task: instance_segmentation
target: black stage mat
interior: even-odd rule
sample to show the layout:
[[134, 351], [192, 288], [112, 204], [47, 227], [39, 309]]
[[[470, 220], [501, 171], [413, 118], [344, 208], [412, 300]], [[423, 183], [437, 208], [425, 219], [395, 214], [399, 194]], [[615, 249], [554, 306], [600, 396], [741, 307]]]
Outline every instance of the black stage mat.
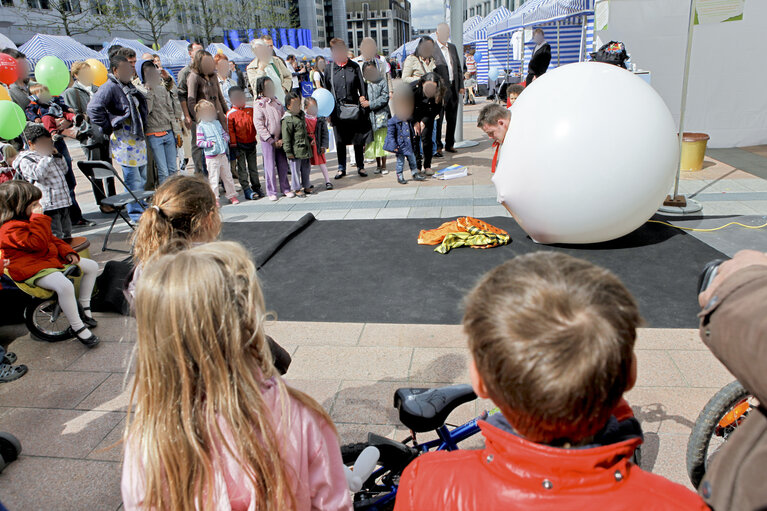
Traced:
[[[637, 298], [648, 327], [692, 328], [697, 326], [696, 316], [698, 309], [695, 292], [699, 273], [707, 261], [725, 256], [701, 241], [677, 229], [649, 223], [621, 239], [594, 245], [544, 246], [533, 243], [511, 218], [498, 217], [485, 220], [508, 231], [513, 239], [510, 245], [484, 250], [458, 248], [445, 255], [434, 252], [434, 247], [417, 245], [418, 230], [438, 227], [445, 219], [314, 221], [283, 245], [259, 271], [268, 307], [282, 320], [311, 321], [458, 324], [462, 316], [462, 298], [483, 273], [516, 255], [542, 250], [562, 251], [610, 269], [622, 279]], [[254, 254], [260, 253], [294, 225], [290, 222], [224, 223], [222, 238], [241, 242]]]

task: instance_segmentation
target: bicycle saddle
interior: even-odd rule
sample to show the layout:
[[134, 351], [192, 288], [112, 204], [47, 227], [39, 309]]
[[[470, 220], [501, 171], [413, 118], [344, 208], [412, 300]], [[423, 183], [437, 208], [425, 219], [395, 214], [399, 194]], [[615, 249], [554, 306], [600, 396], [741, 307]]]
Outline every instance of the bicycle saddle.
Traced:
[[467, 384], [461, 384], [446, 387], [429, 389], [425, 388], [400, 388], [395, 392], [394, 401], [394, 407], [398, 409], [401, 423], [415, 432], [423, 432], [435, 430], [443, 425], [452, 411], [463, 403], [469, 402], [477, 398], [471, 386]]

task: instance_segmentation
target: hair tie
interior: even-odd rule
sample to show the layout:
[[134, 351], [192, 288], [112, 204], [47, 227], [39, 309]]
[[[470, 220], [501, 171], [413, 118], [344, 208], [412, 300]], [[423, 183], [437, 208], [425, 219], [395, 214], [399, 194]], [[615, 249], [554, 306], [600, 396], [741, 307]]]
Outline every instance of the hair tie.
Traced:
[[157, 212], [160, 216], [164, 216], [162, 211], [159, 206], [155, 205], [152, 205], [151, 208], [157, 211]]

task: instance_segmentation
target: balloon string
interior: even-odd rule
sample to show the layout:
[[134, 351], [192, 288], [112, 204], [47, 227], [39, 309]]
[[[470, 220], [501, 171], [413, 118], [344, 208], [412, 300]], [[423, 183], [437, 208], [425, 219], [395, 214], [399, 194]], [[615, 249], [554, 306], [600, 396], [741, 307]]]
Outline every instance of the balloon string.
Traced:
[[671, 224], [666, 222], [655, 220], [648, 220], [648, 223], [655, 223], [672, 227], [678, 229], [687, 231], [702, 232], [712, 232], [720, 230], [732, 225], [736, 225], [744, 228], [751, 229], [759, 229], [767, 227], [767, 222], [761, 225], [755, 226], [746, 225], [739, 222], [731, 222], [721, 226], [714, 228], [695, 228], [679, 226]]

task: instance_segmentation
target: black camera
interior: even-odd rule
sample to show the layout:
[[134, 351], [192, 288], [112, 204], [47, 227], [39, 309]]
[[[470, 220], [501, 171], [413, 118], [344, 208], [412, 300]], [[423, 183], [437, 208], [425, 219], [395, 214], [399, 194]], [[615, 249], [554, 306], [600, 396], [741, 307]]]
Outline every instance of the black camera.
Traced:
[[726, 260], [722, 259], [717, 259], [711, 261], [705, 265], [703, 270], [698, 279], [698, 294], [704, 292], [710, 285], [718, 273], [719, 266]]

